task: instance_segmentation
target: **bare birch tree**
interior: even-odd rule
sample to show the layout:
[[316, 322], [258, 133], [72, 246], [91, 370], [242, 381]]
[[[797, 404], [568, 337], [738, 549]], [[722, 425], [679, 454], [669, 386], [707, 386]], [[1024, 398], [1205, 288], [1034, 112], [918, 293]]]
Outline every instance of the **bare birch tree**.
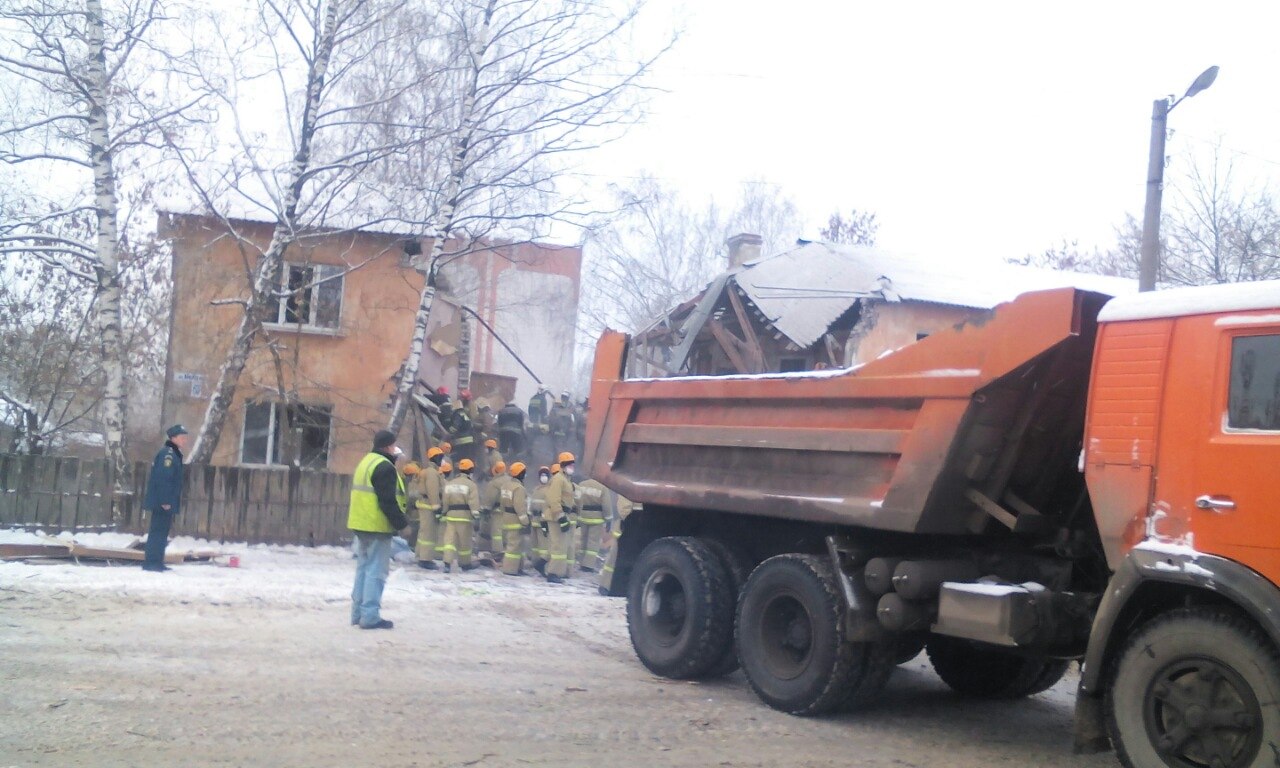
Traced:
[[0, 4], [0, 99], [5, 107], [0, 118], [0, 158], [14, 175], [40, 179], [38, 194], [0, 225], [0, 253], [40, 260], [82, 281], [103, 363], [100, 420], [107, 455], [116, 469], [118, 491], [127, 476], [125, 445], [127, 411], [126, 364], [121, 284], [128, 259], [122, 248], [121, 166], [129, 154], [154, 144], [158, 133], [172, 129], [199, 100], [169, 100], [154, 83], [155, 62], [168, 56], [152, 45], [167, 17], [160, 0], [58, 0], [6, 0]]
[[[445, 130], [438, 195], [426, 234], [431, 246], [422, 261], [426, 273], [411, 340], [393, 402], [388, 428], [398, 430], [406, 417], [416, 381], [441, 268], [492, 233], [518, 233], [515, 239], [531, 239], [557, 222], [583, 223], [592, 206], [557, 187], [570, 157], [609, 141], [634, 119], [641, 80], [665, 47], [629, 61], [622, 51], [642, 7], [637, 3], [616, 11], [590, 0], [451, 0], [441, 6], [442, 28], [451, 68], [443, 125]], [[450, 237], [463, 244], [450, 253]]]
[[[392, 0], [258, 0], [258, 21], [245, 39], [220, 38], [221, 46], [196, 72], [217, 102], [225, 124], [225, 135], [212, 137], [204, 155], [178, 153], [198, 200], [197, 209], [222, 221], [226, 236], [235, 240], [244, 258], [246, 285], [240, 297], [226, 300], [243, 312], [216, 382], [192, 450], [193, 461], [207, 461], [215, 450], [243, 372], [257, 343], [276, 356], [279, 352], [265, 329], [266, 311], [289, 292], [314, 286], [282, 287], [280, 277], [287, 251], [310, 238], [381, 226], [397, 220], [394, 195], [378, 182], [376, 170], [389, 156], [405, 152], [407, 143], [426, 141], [431, 125], [405, 125], [405, 132], [378, 130], [381, 117], [415, 82], [400, 69], [376, 91], [357, 86], [377, 80], [368, 74], [386, 63], [385, 52], [413, 44], [406, 31], [390, 36], [388, 21], [407, 4]], [[238, 218], [273, 221], [271, 240], [264, 246], [242, 232]], [[255, 124], [274, 107], [283, 121], [283, 135], [263, 136]], [[219, 154], [219, 144], [235, 147], [232, 155]], [[286, 158], [279, 148], [290, 147]]]

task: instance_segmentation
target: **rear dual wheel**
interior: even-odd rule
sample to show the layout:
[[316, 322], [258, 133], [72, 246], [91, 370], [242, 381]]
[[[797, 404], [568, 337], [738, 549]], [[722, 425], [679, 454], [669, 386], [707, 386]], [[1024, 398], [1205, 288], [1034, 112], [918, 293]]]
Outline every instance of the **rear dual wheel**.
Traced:
[[755, 569], [745, 584], [739, 603], [735, 634], [740, 662], [753, 691], [770, 707], [796, 715], [817, 715], [866, 704], [880, 691], [894, 666], [893, 645], [885, 643], [858, 643], [847, 641], [843, 604], [832, 567], [826, 559], [809, 555], [789, 554], [771, 558]]

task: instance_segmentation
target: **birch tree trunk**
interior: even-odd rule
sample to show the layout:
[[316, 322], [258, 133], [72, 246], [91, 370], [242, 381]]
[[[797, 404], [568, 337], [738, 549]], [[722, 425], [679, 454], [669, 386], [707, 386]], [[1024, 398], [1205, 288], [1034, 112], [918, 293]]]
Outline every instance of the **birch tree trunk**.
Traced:
[[460, 312], [459, 319], [460, 327], [457, 366], [457, 387], [459, 392], [470, 387], [471, 365], [471, 325], [468, 317], [465, 312]]
[[325, 7], [323, 24], [315, 55], [309, 68], [307, 94], [300, 125], [298, 146], [290, 168], [290, 183], [285, 192], [281, 214], [274, 228], [271, 241], [255, 271], [249, 298], [230, 349], [221, 368], [200, 429], [191, 450], [191, 462], [208, 462], [216, 448], [255, 338], [261, 329], [267, 301], [279, 288], [274, 282], [286, 250], [297, 237], [298, 209], [311, 159], [311, 152], [326, 79], [336, 37], [339, 0], [332, 0]]
[[[94, 205], [97, 221], [96, 257], [97, 262], [95, 270], [97, 299], [94, 305], [94, 313], [103, 348], [104, 393], [100, 406], [106, 453], [115, 474], [115, 493], [118, 497], [128, 485], [129, 468], [124, 447], [126, 412], [124, 362], [122, 339], [120, 269], [118, 250], [118, 201], [108, 118], [108, 81], [104, 36], [104, 19], [100, 0], [85, 0], [88, 52], [86, 93], [89, 101], [89, 152], [94, 181]], [[119, 505], [113, 502], [113, 517], [119, 518]]]
[[[435, 297], [435, 274], [444, 251], [445, 241], [452, 228], [466, 176], [468, 153], [477, 130], [476, 104], [480, 88], [480, 78], [488, 49], [491, 24], [497, 0], [491, 0], [486, 6], [479, 31], [469, 47], [471, 62], [462, 105], [459, 131], [452, 147], [449, 172], [442, 204], [434, 226], [430, 256], [426, 261], [427, 274], [415, 319], [414, 331], [393, 404], [387, 429], [397, 433], [403, 424], [412, 400], [425, 343], [426, 331]], [[464, 342], [460, 336], [459, 355], [459, 390], [463, 387], [463, 346], [468, 360], [466, 380], [469, 384], [469, 335]]]

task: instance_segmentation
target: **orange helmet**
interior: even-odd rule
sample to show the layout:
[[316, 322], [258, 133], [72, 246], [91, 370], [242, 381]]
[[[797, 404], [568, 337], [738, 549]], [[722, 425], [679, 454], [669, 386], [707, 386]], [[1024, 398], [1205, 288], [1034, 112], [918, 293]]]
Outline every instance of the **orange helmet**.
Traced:
[[552, 475], [559, 474], [562, 470], [561, 463], [556, 463], [550, 466], [550, 471]]
[[451, 462], [445, 460], [442, 464], [440, 468], [441, 472], [446, 475], [452, 472], [454, 468]]
[[525, 472], [527, 468], [523, 462], [516, 461], [510, 466], [509, 471], [510, 476], [517, 478]]
[[445, 442], [440, 445], [443, 452], [447, 454], [452, 453], [453, 445], [449, 442]]
[[441, 448], [437, 447], [431, 447], [427, 452], [427, 456], [426, 456], [429, 461], [434, 459], [439, 456], [443, 456], [445, 452]]
[[575, 463], [575, 456], [569, 452], [563, 452], [558, 455], [557, 463], [561, 465], [568, 463]]
[[507, 465], [503, 462], [500, 461], [495, 463], [491, 469], [491, 474], [496, 477], [506, 473]]
[[491, 438], [484, 441], [484, 445], [486, 448], [495, 449], [498, 447], [498, 442], [494, 439]]
[[410, 461], [403, 467], [403, 473], [407, 476], [412, 476], [421, 473], [421, 466], [415, 461]]
[[470, 459], [464, 458], [457, 464], [459, 471], [464, 472], [469, 472], [473, 470], [475, 466], [474, 462]]

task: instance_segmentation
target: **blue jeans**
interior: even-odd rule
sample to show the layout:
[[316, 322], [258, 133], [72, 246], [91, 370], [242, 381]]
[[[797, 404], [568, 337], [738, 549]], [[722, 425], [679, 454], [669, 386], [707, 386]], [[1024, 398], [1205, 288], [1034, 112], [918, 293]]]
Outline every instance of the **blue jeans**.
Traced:
[[381, 598], [388, 575], [392, 549], [391, 534], [353, 532], [355, 536], [355, 550], [357, 558], [357, 566], [352, 595], [351, 622], [366, 627], [373, 626], [381, 620], [380, 611]]

